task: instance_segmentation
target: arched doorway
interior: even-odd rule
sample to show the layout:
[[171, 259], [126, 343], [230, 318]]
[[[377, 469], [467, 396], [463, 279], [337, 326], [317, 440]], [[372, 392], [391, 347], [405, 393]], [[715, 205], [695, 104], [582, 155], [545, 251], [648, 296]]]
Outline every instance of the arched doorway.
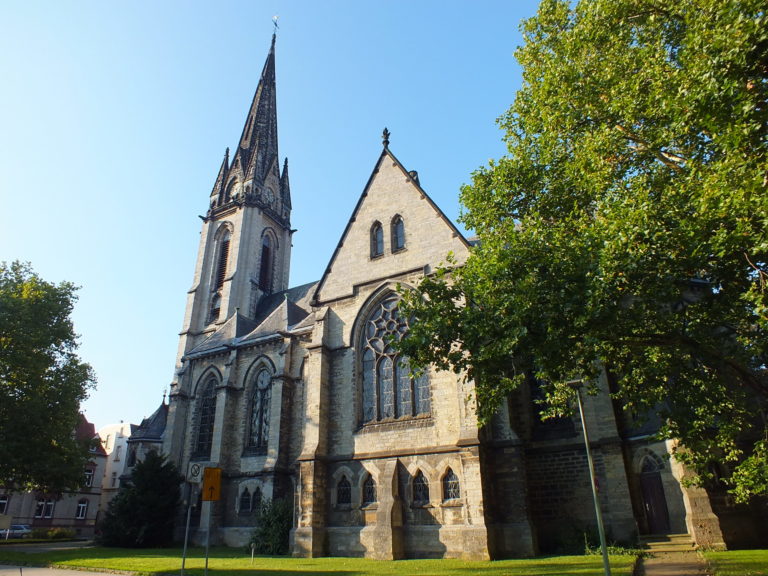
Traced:
[[648, 532], [652, 534], [669, 534], [670, 528], [669, 514], [660, 471], [663, 470], [663, 463], [657, 455], [648, 453], [641, 461], [640, 478], [640, 483], [643, 501], [643, 507], [646, 519]]

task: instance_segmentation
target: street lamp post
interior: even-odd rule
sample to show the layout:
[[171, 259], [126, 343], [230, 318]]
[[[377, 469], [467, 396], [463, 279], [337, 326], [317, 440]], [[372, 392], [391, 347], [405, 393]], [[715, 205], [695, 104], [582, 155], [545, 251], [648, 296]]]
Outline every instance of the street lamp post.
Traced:
[[595, 476], [594, 464], [592, 458], [587, 428], [581, 394], [582, 380], [575, 380], [567, 383], [571, 388], [575, 390], [578, 404], [582, 427], [590, 477], [593, 498], [598, 528], [604, 571], [605, 576], [611, 576], [611, 572], [606, 543], [605, 532]]

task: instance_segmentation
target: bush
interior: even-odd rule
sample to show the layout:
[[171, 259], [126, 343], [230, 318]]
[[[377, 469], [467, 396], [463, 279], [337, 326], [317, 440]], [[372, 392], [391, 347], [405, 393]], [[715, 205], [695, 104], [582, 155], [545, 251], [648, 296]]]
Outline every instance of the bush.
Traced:
[[71, 539], [75, 538], [75, 534], [74, 530], [63, 528], [53, 528], [47, 531], [47, 538], [52, 540], [65, 539]]
[[266, 555], [287, 555], [289, 547], [289, 535], [292, 523], [292, 507], [289, 499], [279, 499], [271, 500], [267, 499], [262, 502], [257, 514], [258, 527], [254, 530], [250, 543], [256, 553]]

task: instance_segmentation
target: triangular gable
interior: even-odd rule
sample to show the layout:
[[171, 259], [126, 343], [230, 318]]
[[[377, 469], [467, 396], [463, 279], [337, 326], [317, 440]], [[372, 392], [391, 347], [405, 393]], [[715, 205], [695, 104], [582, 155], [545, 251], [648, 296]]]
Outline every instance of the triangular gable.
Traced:
[[[312, 302], [316, 305], [352, 295], [356, 286], [429, 266], [434, 267], [443, 262], [449, 252], [453, 252], [460, 263], [467, 257], [470, 245], [456, 227], [421, 187], [415, 174], [410, 174], [386, 146], [385, 146], [346, 227], [318, 286]], [[398, 215], [404, 219], [406, 243], [404, 250], [393, 252], [391, 244], [391, 220]], [[384, 228], [384, 252], [380, 257], [371, 258], [371, 228], [376, 221]]]

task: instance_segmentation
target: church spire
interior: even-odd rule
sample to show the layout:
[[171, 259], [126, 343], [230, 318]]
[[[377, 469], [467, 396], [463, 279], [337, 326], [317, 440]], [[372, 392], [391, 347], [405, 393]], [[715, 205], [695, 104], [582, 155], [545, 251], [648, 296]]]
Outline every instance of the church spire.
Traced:
[[244, 180], [253, 179], [256, 183], [264, 182], [269, 172], [273, 170], [279, 179], [276, 96], [275, 65], [275, 43], [276, 37], [273, 33], [271, 44], [251, 106], [249, 110], [237, 150], [235, 153], [231, 167], [240, 170]]

